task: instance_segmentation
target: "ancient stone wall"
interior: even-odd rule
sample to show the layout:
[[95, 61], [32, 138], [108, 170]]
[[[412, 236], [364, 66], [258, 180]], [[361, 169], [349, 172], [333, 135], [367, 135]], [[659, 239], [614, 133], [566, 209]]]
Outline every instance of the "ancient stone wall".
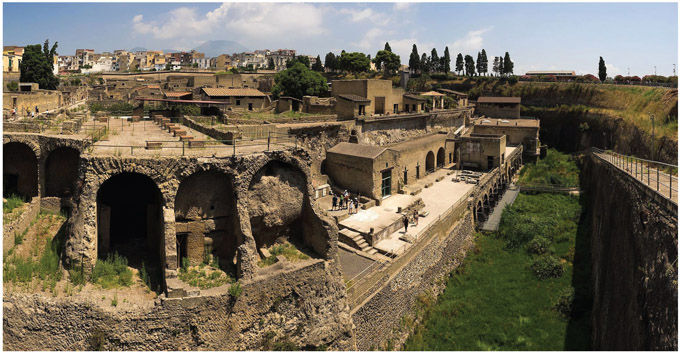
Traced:
[[148, 351], [171, 350], [258, 350], [271, 349], [273, 344], [289, 341], [298, 347], [306, 349], [325, 348], [333, 350], [356, 350], [353, 339], [352, 324], [338, 267], [335, 261], [310, 260], [302, 266], [289, 265], [267, 276], [243, 282], [241, 295], [235, 298], [227, 293], [226, 286], [215, 289], [212, 295], [189, 298], [157, 300], [155, 304], [136, 305], [121, 303], [116, 308], [97, 304], [85, 298], [48, 298], [40, 295], [20, 294], [5, 294], [3, 300], [3, 345], [5, 350], [96, 350], [99, 344], [102, 350], [141, 350]]
[[385, 275], [385, 281], [380, 289], [368, 289], [377, 292], [357, 308], [353, 310], [352, 318], [355, 326], [355, 334], [358, 350], [364, 350], [386, 348], [389, 339], [397, 349], [407, 338], [413, 328], [402, 328], [399, 321], [404, 317], [413, 315], [418, 296], [436, 296], [443, 291], [446, 284], [445, 277], [461, 263], [469, 249], [473, 244], [473, 221], [471, 213], [457, 208], [425, 236], [431, 240], [421, 240], [424, 247], [415, 251], [413, 256], [404, 255], [404, 267], [394, 276]]
[[16, 219], [6, 223], [3, 222], [3, 251], [6, 252], [14, 246], [14, 240], [15, 234], [20, 234], [29, 227], [31, 223], [37, 216], [41, 208], [41, 203], [39, 198], [35, 197], [27, 205], [23, 206], [24, 210]]
[[580, 183], [586, 190], [587, 213], [585, 222], [591, 236], [592, 284], [594, 301], [592, 311], [592, 344], [594, 350], [678, 350], [678, 238], [678, 222], [677, 207], [624, 172], [593, 156], [584, 157]]

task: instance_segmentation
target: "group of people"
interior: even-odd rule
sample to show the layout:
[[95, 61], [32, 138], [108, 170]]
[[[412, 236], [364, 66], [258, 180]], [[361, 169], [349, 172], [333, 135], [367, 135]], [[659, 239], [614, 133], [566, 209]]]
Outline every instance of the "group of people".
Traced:
[[360, 195], [358, 194], [356, 198], [352, 198], [346, 189], [341, 195], [333, 194], [332, 199], [332, 211], [348, 209], [348, 214], [356, 214], [359, 209], [359, 203]]
[[[404, 233], [407, 233], [408, 227], [408, 226], [410, 222], [408, 215], [408, 213], [404, 213], [402, 221], [405, 229]], [[414, 226], [418, 226], [419, 214], [417, 210], [414, 210], [412, 214], [412, 220], [414, 224]]]
[[[34, 117], [38, 115], [39, 115], [39, 107], [37, 106], [35, 106], [35, 111], [31, 110], [30, 108], [26, 108], [26, 116]], [[17, 111], [16, 107], [10, 111], [13, 117], [14, 117], [17, 115]]]

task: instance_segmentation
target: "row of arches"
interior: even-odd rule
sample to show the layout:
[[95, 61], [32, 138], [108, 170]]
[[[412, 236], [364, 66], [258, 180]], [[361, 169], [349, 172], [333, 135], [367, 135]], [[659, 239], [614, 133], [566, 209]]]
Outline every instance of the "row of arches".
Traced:
[[39, 196], [44, 197], [68, 197], [73, 193], [78, 172], [78, 165], [80, 157], [80, 150], [67, 146], [58, 147], [47, 153], [44, 164], [30, 145], [20, 142], [8, 142], [3, 145], [3, 198], [12, 195], [17, 195], [26, 200]]
[[522, 165], [521, 157], [517, 156], [507, 163], [489, 187], [473, 205], [473, 212], [474, 222], [477, 224], [481, 223], [487, 220], [493, 209], [501, 199], [510, 182]]
[[445, 151], [444, 147], [440, 147], [437, 152], [437, 155], [431, 151], [427, 152], [425, 164], [427, 173], [432, 173], [436, 168], [440, 168], [444, 167], [445, 163]]

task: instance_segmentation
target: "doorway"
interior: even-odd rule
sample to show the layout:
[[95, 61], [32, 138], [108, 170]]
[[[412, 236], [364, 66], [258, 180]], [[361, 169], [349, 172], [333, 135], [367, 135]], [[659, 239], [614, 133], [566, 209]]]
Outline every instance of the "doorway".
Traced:
[[391, 195], [391, 171], [393, 170], [387, 170], [382, 172], [381, 194], [383, 198], [387, 197]]

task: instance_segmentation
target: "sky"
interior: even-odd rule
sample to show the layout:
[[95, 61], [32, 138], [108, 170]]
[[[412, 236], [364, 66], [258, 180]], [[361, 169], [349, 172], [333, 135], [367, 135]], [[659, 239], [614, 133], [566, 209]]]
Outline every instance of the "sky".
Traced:
[[470, 54], [475, 60], [478, 51], [485, 49], [491, 66], [492, 58], [508, 52], [515, 65], [515, 74], [522, 74], [530, 70], [573, 70], [580, 74], [597, 74], [599, 57], [605, 58], [609, 76], [632, 74], [641, 76], [649, 74], [672, 75], [673, 64], [678, 62], [678, 3], [353, 3], [179, 3], [5, 3], [3, 7], [3, 45], [23, 45], [59, 41], [58, 54], [72, 56], [77, 48], [89, 48], [99, 52], [133, 48], [189, 50], [208, 40], [232, 40], [250, 49], [295, 49], [300, 54], [325, 56], [327, 52], [360, 51], [374, 56], [388, 41], [394, 52], [401, 56], [402, 63], [407, 64], [413, 43], [417, 45], [418, 51], [429, 55], [433, 47], [441, 57], [447, 45], [452, 57], [452, 68], [457, 53]]

